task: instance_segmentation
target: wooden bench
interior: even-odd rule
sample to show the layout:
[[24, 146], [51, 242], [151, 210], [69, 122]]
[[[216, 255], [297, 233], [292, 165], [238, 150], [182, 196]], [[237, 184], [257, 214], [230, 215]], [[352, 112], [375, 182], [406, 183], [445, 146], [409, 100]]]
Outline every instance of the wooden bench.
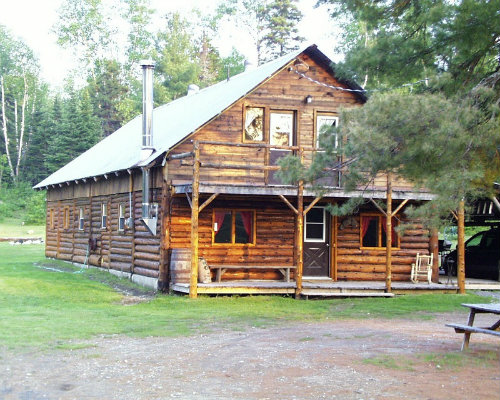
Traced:
[[468, 332], [473, 333], [481, 333], [488, 334], [500, 337], [500, 331], [497, 331], [492, 329], [488, 327], [483, 328], [477, 327], [461, 324], [446, 324], [446, 326], [454, 328], [456, 333], [464, 333]]
[[279, 270], [282, 274], [286, 282], [290, 282], [290, 270], [296, 268], [296, 266], [292, 266], [286, 265], [287, 266], [279, 265], [239, 265], [214, 265], [212, 264], [208, 266], [212, 271], [212, 269], [216, 270], [216, 278], [217, 282], [221, 282], [222, 275], [228, 270], [231, 269], [235, 270], [238, 269], [268, 269]]

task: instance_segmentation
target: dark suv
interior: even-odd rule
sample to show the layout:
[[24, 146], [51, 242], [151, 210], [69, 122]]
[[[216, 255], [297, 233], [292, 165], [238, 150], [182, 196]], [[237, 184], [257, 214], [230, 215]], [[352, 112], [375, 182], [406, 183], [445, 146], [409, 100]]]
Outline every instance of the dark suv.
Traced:
[[[496, 227], [489, 230], [480, 232], [473, 236], [465, 242], [465, 273], [466, 277], [500, 280], [500, 227]], [[452, 275], [456, 275], [457, 265], [457, 250], [454, 250], [443, 259], [443, 268], [447, 274], [450, 267]]]

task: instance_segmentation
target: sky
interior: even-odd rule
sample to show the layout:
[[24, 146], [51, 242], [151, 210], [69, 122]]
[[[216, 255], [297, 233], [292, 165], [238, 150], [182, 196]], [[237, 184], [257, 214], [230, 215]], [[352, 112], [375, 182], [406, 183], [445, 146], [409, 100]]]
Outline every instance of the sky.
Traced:
[[[62, 87], [66, 72], [75, 66], [75, 60], [69, 50], [65, 50], [59, 47], [56, 42], [56, 35], [51, 31], [57, 20], [57, 11], [64, 0], [0, 0], [0, 24], [6, 26], [13, 36], [20, 38], [34, 51], [40, 62], [42, 78], [51, 84], [54, 88]], [[299, 0], [299, 7], [305, 16], [299, 26], [300, 35], [306, 38], [306, 44], [317, 44], [320, 49], [334, 61], [338, 61], [341, 56], [335, 52], [334, 23], [328, 18], [328, 14], [324, 7], [316, 9], [313, 7], [317, 0]], [[222, 56], [228, 55], [233, 45], [248, 59], [254, 62], [256, 57], [254, 49], [245, 44], [249, 41], [241, 34], [241, 30], [230, 27], [225, 31], [224, 38], [219, 39], [216, 43]], [[213, 9], [218, 1], [214, 0], [151, 0], [152, 5], [160, 15], [170, 11], [187, 12], [193, 8], [206, 9]]]

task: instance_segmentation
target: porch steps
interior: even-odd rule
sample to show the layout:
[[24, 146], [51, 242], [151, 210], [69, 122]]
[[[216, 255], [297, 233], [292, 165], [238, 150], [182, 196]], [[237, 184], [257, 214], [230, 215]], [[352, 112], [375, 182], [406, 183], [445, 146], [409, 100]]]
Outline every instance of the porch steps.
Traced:
[[319, 291], [309, 289], [301, 291], [303, 296], [331, 297], [350, 298], [354, 297], [358, 298], [367, 297], [381, 297], [390, 298], [395, 296], [394, 293], [376, 292], [364, 291], [366, 292], [337, 292]]

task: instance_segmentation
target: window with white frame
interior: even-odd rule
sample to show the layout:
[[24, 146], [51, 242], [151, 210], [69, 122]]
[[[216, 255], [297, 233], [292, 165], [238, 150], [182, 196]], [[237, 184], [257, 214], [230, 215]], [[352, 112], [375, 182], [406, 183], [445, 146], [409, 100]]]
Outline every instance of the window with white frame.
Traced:
[[105, 229], [107, 226], [107, 205], [106, 203], [102, 203], [101, 208], [101, 229]]
[[118, 230], [120, 231], [124, 231], [125, 229], [125, 205], [123, 204], [119, 204], [119, 211]]
[[277, 146], [293, 146], [294, 128], [294, 111], [271, 111], [270, 116], [270, 144]]
[[[320, 148], [321, 139], [320, 139], [322, 135], [326, 133], [330, 128], [338, 126], [338, 117], [332, 114], [326, 113], [317, 113], [316, 118], [315, 144], [316, 148]], [[339, 148], [339, 138], [336, 132], [333, 139], [335, 148]]]
[[84, 209], [85, 208], [81, 207], [79, 209], [79, 222], [78, 229], [80, 230], [84, 230]]
[[325, 242], [326, 238], [326, 211], [324, 207], [314, 207], [305, 215], [305, 219], [304, 223], [305, 227], [304, 234], [304, 242]]

